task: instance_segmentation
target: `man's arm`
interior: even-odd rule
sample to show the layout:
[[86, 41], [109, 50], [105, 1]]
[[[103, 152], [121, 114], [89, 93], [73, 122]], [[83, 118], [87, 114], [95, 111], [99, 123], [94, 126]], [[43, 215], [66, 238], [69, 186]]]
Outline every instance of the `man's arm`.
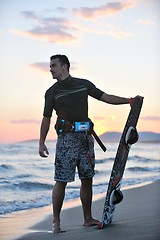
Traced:
[[50, 126], [50, 118], [46, 117], [43, 117], [40, 130], [40, 134], [39, 147], [39, 155], [42, 157], [47, 157], [47, 155], [49, 155], [48, 149], [47, 148], [45, 144], [46, 137], [48, 133]]
[[108, 95], [110, 94], [103, 93], [102, 98], [101, 96], [100, 100], [109, 104], [117, 105], [120, 104], [129, 104], [131, 100], [131, 98], [126, 98], [113, 95]]

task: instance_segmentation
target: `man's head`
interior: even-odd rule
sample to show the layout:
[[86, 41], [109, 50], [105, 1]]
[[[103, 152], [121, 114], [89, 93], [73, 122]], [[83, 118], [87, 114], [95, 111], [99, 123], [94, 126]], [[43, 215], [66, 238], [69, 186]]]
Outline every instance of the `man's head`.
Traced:
[[50, 57], [50, 71], [52, 74], [53, 78], [59, 80], [63, 80], [68, 77], [69, 73], [70, 63], [67, 57], [64, 55], [56, 54], [58, 55], [54, 55]]

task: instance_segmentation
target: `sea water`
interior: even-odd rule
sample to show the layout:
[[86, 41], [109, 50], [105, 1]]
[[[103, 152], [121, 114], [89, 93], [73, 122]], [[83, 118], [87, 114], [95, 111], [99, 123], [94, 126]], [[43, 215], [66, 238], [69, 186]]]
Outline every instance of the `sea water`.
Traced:
[[[38, 154], [38, 141], [29, 141], [13, 144], [1, 144], [0, 147], [0, 215], [17, 211], [50, 205], [52, 201], [51, 197], [52, 189], [54, 182], [53, 178], [54, 174], [54, 162], [56, 142], [54, 141], [48, 141], [47, 144], [50, 154], [48, 158], [41, 158]], [[122, 183], [122, 187], [131, 186], [138, 184], [154, 181], [160, 179], [160, 143], [141, 143], [139, 142], [134, 145], [131, 148], [126, 166]], [[106, 143], [107, 152], [103, 152], [98, 145], [95, 144], [96, 161], [95, 174], [93, 185], [93, 191], [94, 195], [106, 192], [118, 145], [118, 143]], [[66, 190], [65, 201], [75, 199], [79, 197], [80, 181], [78, 178], [78, 174], [76, 173], [75, 181], [68, 184]]]

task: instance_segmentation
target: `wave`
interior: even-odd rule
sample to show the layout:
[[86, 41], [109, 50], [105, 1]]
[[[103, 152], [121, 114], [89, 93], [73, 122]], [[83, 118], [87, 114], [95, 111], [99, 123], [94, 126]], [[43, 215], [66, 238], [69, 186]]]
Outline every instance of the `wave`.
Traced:
[[0, 167], [0, 171], [9, 170], [11, 170], [15, 168], [11, 165], [7, 164], [1, 164]]
[[33, 175], [29, 174], [22, 174], [20, 175], [16, 175], [15, 178], [26, 178], [33, 177]]
[[160, 180], [160, 177], [158, 176], [154, 176], [150, 177], [152, 176], [148, 176], [146, 177], [142, 177], [138, 178], [138, 176], [136, 179], [130, 178], [124, 178], [122, 181], [122, 187], [131, 186], [132, 186], [143, 183], [143, 184], [146, 183], [152, 182]]
[[27, 174], [22, 174], [18, 175], [14, 175], [9, 177], [7, 175], [7, 179], [6, 176], [2, 177], [0, 177], [0, 184], [10, 184], [11, 181], [15, 181], [14, 182], [19, 179], [26, 178], [30, 178], [37, 177], [35, 175]]
[[[151, 158], [147, 158], [136, 155], [132, 155], [134, 156], [129, 156], [127, 161], [134, 161], [141, 162], [145, 163], [150, 162], [154, 163], [152, 162], [158, 163], [156, 162], [160, 161], [160, 158], [159, 160]], [[107, 158], [103, 159], [100, 159], [96, 160], [96, 164], [101, 164], [105, 163], [114, 162], [115, 158]]]
[[9, 184], [6, 186], [4, 187], [6, 188], [14, 190], [28, 191], [32, 191], [47, 190], [51, 190], [53, 187], [53, 185], [51, 184], [36, 182], [29, 182], [25, 181], [23, 182], [11, 184]]
[[125, 170], [128, 170], [134, 172], [154, 172], [152, 171], [156, 172], [160, 172], [160, 168], [154, 167], [156, 168], [144, 167], [130, 167]]
[[160, 160], [152, 159], [154, 158], [147, 158], [136, 155], [130, 157], [129, 156], [128, 161], [133, 160], [139, 162], [147, 163], [148, 162], [156, 162], [157, 163], [159, 161], [160, 161]]
[[111, 171], [107, 170], [109, 171], [105, 170], [106, 171], [100, 170], [96, 170], [94, 171], [96, 175], [105, 175], [103, 174], [107, 175], [105, 174]]
[[114, 158], [107, 158], [103, 159], [100, 159], [96, 160], [96, 164], [102, 164], [108, 162], [114, 162]]
[[[51, 204], [52, 176], [52, 168], [53, 164], [52, 153], [47, 162], [41, 159], [40, 161], [37, 155], [37, 144], [31, 142], [29, 143], [21, 143], [13, 145], [1, 146], [0, 144], [0, 185], [3, 192], [0, 196], [0, 214], [3, 214], [21, 210], [29, 209], [46, 206]], [[159, 149], [158, 144], [153, 150], [153, 145], [146, 145], [149, 155], [147, 155], [146, 148], [138, 148], [132, 149], [128, 159], [128, 164], [126, 167], [127, 172], [124, 176], [122, 182], [122, 187], [149, 181], [153, 181], [160, 178], [159, 171], [160, 173], [160, 166]], [[106, 193], [109, 180], [116, 153], [114, 145], [106, 155], [101, 154], [101, 150], [97, 150], [97, 155], [95, 173], [95, 177], [93, 183], [93, 188], [94, 194]], [[80, 186], [80, 181], [77, 172], [76, 174], [75, 182], [67, 185], [66, 191], [65, 200], [71, 200], [69, 199], [79, 198]], [[53, 154], [54, 154], [54, 148], [51, 143], [50, 147]]]
[[49, 196], [41, 196], [33, 200], [21, 200], [5, 201], [0, 201], [1, 208], [0, 209], [0, 215], [5, 214], [17, 211], [25, 210], [35, 208], [37, 208], [49, 205], [51, 204], [51, 195], [47, 195]]
[[[49, 192], [47, 193], [46, 191], [46, 194], [40, 194], [40, 196], [32, 195], [32, 199], [31, 200], [29, 195], [29, 199], [26, 198], [9, 201], [0, 201], [1, 208], [0, 209], [0, 215], [9, 213], [17, 211], [25, 210], [30, 209], [42, 207], [50, 205], [52, 202], [51, 193]], [[136, 178], [136, 179], [131, 178], [127, 178], [123, 179], [122, 183], [122, 187], [129, 186], [146, 182], [155, 181], [159, 179], [159, 176], [155, 177], [154, 176], [152, 177]], [[69, 200], [79, 198], [79, 192], [80, 186], [75, 186], [69, 187], [67, 186], [65, 198], [65, 200]], [[105, 181], [98, 184], [95, 184], [93, 185], [94, 189], [94, 194], [105, 193], [107, 192], [108, 182]], [[33, 200], [33, 196], [35, 197]]]

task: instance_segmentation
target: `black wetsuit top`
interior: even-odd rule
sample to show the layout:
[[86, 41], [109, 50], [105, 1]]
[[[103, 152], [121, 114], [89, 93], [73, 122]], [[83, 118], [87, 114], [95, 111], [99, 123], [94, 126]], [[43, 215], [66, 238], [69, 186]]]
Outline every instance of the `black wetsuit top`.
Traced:
[[69, 76], [69, 77], [62, 81], [57, 82], [46, 91], [45, 98], [45, 104], [43, 116], [47, 117], [51, 117], [53, 109], [55, 110], [58, 117], [58, 118], [71, 121], [71, 122], [78, 121], [88, 121], [88, 95], [100, 100], [100, 99], [104, 92], [95, 87], [95, 85], [89, 81], [88, 80], [76, 78]]

